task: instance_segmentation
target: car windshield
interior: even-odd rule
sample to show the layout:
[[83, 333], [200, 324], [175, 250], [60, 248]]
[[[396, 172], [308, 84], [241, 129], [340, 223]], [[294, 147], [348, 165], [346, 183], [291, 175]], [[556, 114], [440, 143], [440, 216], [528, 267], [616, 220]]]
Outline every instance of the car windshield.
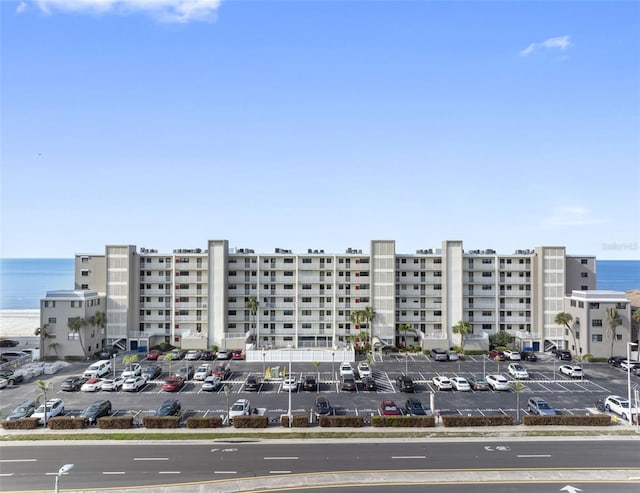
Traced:
[[243, 408], [243, 404], [234, 404], [231, 409], [235, 411], [241, 411]]
[[90, 405], [86, 410], [87, 413], [93, 412], [97, 410], [99, 407], [98, 403], [93, 405]]
[[624, 408], [629, 408], [629, 402], [627, 401], [620, 401], [620, 406]]
[[545, 402], [538, 402], [538, 408], [541, 409], [550, 409], [550, 406]]
[[16, 408], [14, 412], [17, 413], [21, 413], [26, 412], [30, 409], [29, 408], [28, 406], [20, 406]]

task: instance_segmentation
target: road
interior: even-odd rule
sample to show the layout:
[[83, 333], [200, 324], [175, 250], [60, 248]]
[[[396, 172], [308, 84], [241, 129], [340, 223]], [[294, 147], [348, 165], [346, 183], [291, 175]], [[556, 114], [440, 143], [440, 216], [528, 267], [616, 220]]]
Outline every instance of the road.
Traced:
[[[557, 491], [566, 486], [593, 493], [638, 491], [640, 487], [640, 449], [637, 439], [569, 440], [507, 440], [491, 439], [440, 442], [418, 439], [389, 441], [363, 440], [309, 440], [294, 442], [261, 441], [177, 442], [134, 443], [98, 442], [69, 445], [49, 442], [24, 446], [15, 442], [3, 445], [0, 474], [3, 492], [52, 489], [56, 473], [63, 464], [71, 463], [75, 465], [72, 471], [61, 478], [62, 489], [92, 491], [101, 488], [122, 488], [154, 486], [148, 493], [168, 485], [176, 485], [175, 491], [199, 491], [197, 484], [214, 484], [217, 491], [255, 491], [259, 489], [310, 486], [371, 483], [367, 491], [418, 491], [411, 482], [426, 484], [440, 483], [444, 489], [431, 491], [472, 491], [476, 492], [527, 491]], [[518, 484], [518, 489], [498, 489], [497, 485]], [[524, 489], [526, 485], [544, 485], [544, 489]], [[243, 480], [243, 489], [238, 489], [237, 480]]]

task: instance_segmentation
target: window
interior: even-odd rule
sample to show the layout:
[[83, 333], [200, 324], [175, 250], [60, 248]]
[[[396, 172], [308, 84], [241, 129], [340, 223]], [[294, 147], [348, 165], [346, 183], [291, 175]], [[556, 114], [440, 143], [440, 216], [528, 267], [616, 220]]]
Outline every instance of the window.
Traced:
[[312, 289], [312, 285], [310, 284], [302, 284], [301, 289], [306, 290], [310, 290]]
[[310, 264], [312, 261], [312, 259], [310, 258], [303, 258], [302, 261], [302, 263], [306, 264]]
[[492, 272], [489, 272], [485, 271], [483, 272], [482, 273], [482, 277], [488, 278], [492, 277]]
[[603, 342], [603, 335], [601, 334], [592, 334], [591, 339], [592, 342]]
[[599, 303], [593, 302], [589, 304], [589, 308], [592, 309], [599, 309]]
[[68, 332], [68, 337], [67, 335], [68, 340], [79, 340], [79, 333], [77, 332]]
[[89, 289], [89, 285], [87, 284], [82, 284], [81, 287], [82, 290], [85, 290]]
[[89, 271], [87, 269], [83, 269], [81, 272], [81, 276], [85, 277], [89, 276]]
[[603, 325], [603, 320], [601, 319], [593, 319], [592, 322], [592, 327], [602, 327]]
[[293, 284], [284, 284], [283, 287], [283, 289], [288, 290], [292, 290], [293, 288]]
[[622, 339], [622, 334], [616, 334], [616, 339], [617, 341], [621, 341]]
[[[293, 302], [293, 297], [284, 297], [282, 302], [289, 303]], [[311, 300], [311, 298], [303, 298], [302, 301], [305, 302], [305, 300], [308, 300], [309, 303]]]
[[294, 259], [292, 258], [285, 258], [284, 261], [285, 264], [292, 264], [294, 261]]
[[285, 271], [284, 274], [284, 276], [289, 276], [289, 277], [294, 275], [294, 272], [292, 271]]
[[482, 285], [482, 290], [491, 290], [492, 288], [492, 286], [490, 285]]
[[236, 314], [236, 310], [229, 310], [228, 313], [229, 316], [235, 316]]
[[587, 265], [588, 263], [588, 259], [581, 259], [581, 264], [583, 265]]
[[312, 311], [310, 310], [302, 310], [301, 313], [302, 316], [310, 316], [312, 315]]
[[293, 310], [284, 310], [283, 313], [284, 316], [292, 316], [293, 314]]
[[51, 324], [55, 324], [56, 322], [56, 317], [49, 317], [48, 319], [48, 323]]
[[482, 264], [490, 264], [492, 263], [492, 259], [488, 258], [483, 258], [482, 260]]
[[576, 301], [574, 300], [570, 300], [570, 306], [575, 307], [576, 305]]
[[581, 275], [582, 278], [586, 278], [588, 277], [588, 273], [586, 272], [582, 272]]

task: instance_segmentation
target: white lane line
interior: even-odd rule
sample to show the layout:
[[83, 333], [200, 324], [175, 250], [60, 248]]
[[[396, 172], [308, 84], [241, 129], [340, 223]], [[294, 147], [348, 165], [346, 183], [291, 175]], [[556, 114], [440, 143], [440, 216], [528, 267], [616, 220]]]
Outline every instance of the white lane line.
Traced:
[[181, 472], [179, 471], [158, 471], [159, 474], [181, 474]]
[[0, 473], [0, 477], [9, 477], [14, 475], [14, 473]]
[[214, 471], [214, 474], [237, 474], [237, 471]]
[[551, 454], [520, 454], [522, 455], [517, 455], [518, 458], [550, 458], [551, 456]]
[[426, 459], [426, 456], [391, 456], [392, 459]]
[[35, 462], [38, 460], [36, 459], [0, 459], [0, 463], [5, 463], [24, 462]]
[[264, 460], [297, 460], [300, 458], [298, 457], [264, 457]]
[[272, 470], [274, 471], [269, 471], [270, 474], [289, 474], [292, 472], [289, 470]]
[[123, 475], [127, 473], [124, 471], [103, 471], [102, 474], [105, 475]]
[[168, 461], [168, 458], [155, 457], [157, 458], [151, 457], [146, 458], [142, 457], [144, 458], [133, 458], [134, 461]]

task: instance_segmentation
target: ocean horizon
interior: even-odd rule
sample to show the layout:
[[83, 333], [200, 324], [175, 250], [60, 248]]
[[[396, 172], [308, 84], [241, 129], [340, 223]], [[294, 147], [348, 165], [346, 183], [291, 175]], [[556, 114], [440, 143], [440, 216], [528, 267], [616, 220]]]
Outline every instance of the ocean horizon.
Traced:
[[[30, 310], [39, 309], [40, 301], [45, 295], [47, 291], [74, 289], [74, 279], [75, 259], [57, 258], [17, 258], [13, 259], [0, 259], [0, 310]], [[640, 290], [640, 260], [596, 260], [597, 286], [598, 290], [627, 291], [635, 289]]]

